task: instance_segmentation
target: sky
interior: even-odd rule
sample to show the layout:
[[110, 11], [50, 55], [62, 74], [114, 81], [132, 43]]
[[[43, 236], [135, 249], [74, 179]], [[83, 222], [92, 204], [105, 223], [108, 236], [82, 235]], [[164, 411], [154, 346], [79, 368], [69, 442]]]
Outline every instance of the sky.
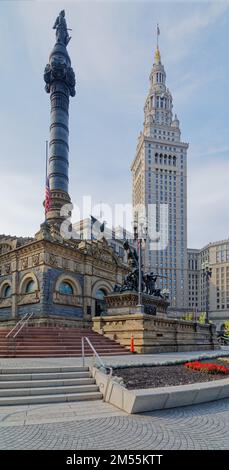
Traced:
[[228, 46], [229, 30], [229, 1], [138, 1], [85, 1], [1, 0], [0, 31], [1, 74], [0, 91], [0, 155], [1, 161], [0, 184], [0, 233], [22, 236], [33, 236], [44, 219], [42, 202], [44, 198], [45, 172], [45, 142], [49, 137], [49, 96], [44, 90], [43, 71], [55, 41], [55, 33], [52, 27], [61, 9], [65, 8], [68, 27], [72, 29], [72, 38], [68, 46], [77, 82], [76, 95], [70, 102], [70, 192], [73, 203], [80, 206], [83, 196], [90, 195], [94, 204], [101, 202], [110, 204], [131, 202], [131, 176], [130, 167], [135, 155], [137, 139], [143, 124], [143, 107], [149, 87], [149, 74], [152, 67], [156, 40], [156, 23], [160, 25], [160, 49], [167, 76], [167, 85], [173, 96], [174, 109], [180, 121], [183, 141], [189, 142], [188, 159], [188, 247], [200, 248], [208, 243], [229, 237], [229, 138], [228, 134], [229, 106], [228, 78], [229, 72]]

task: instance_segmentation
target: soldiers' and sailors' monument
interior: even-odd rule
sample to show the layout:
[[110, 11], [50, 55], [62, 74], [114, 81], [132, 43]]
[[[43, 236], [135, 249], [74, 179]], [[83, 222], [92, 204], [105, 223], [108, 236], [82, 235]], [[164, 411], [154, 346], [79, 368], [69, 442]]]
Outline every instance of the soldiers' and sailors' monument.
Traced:
[[[67, 49], [70, 38], [63, 9], [56, 20], [54, 25], [56, 40], [45, 69], [44, 76], [46, 92], [50, 94], [51, 112], [45, 207], [45, 221], [33, 238], [0, 236], [0, 321], [4, 328], [10, 328], [25, 317], [34, 329], [42, 324], [46, 328], [54, 328], [64, 327], [66, 336], [68, 328], [74, 329], [78, 340], [81, 333], [87, 329], [87, 334], [96, 336], [100, 350], [108, 349], [125, 354], [129, 349], [131, 335], [136, 336], [136, 351], [144, 353], [199, 349], [211, 349], [215, 348], [214, 325], [199, 325], [167, 317], [168, 302], [160, 294], [160, 289], [155, 290], [152, 276], [144, 277], [141, 271], [141, 262], [134, 256], [134, 270], [119, 256], [106, 240], [83, 240], [65, 239], [61, 234], [60, 227], [66, 216], [61, 210], [67, 206], [71, 212], [71, 201], [69, 193], [69, 98], [75, 96], [75, 76]], [[12, 354], [32, 354], [30, 349], [23, 350], [23, 344], [18, 351], [16, 343]], [[0, 346], [0, 354], [8, 354], [10, 345], [7, 338], [4, 345]], [[74, 340], [70, 354], [80, 354], [80, 347]], [[44, 352], [42, 344], [43, 338], [39, 329], [39, 351], [50, 356], [50, 351]], [[63, 344], [56, 347], [59, 355]], [[143, 288], [141, 297], [139, 285]], [[106, 336], [105, 347], [102, 346]]]

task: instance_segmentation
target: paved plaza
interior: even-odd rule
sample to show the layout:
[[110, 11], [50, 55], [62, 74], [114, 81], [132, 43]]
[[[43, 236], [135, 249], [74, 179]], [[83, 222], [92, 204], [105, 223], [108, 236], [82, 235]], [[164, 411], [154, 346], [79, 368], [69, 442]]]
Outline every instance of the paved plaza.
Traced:
[[106, 403], [101, 402], [52, 405], [35, 405], [17, 408], [13, 407], [2, 407], [0, 411], [0, 449], [76, 449], [134, 450], [147, 449], [151, 450], [174, 449], [201, 449], [206, 450], [229, 449], [229, 398], [215, 402], [199, 405], [134, 415], [128, 415]]
[[[155, 450], [170, 449], [229, 449], [229, 398], [217, 401], [198, 405], [144, 413], [136, 415], [129, 415], [122, 411], [103, 401], [58, 403], [46, 405], [0, 406], [0, 449], [101, 449], [126, 450], [149, 449]], [[152, 364], [194, 359], [205, 354], [213, 357], [218, 355], [229, 354], [229, 348], [225, 347], [220, 351], [213, 351], [185, 353], [174, 353], [147, 355], [136, 355], [109, 357], [104, 358], [105, 362], [113, 365], [140, 364]], [[82, 360], [78, 358], [10, 359], [1, 358], [0, 363], [0, 369], [17, 367], [74, 366], [81, 365]], [[90, 364], [93, 359], [87, 358], [86, 363]]]

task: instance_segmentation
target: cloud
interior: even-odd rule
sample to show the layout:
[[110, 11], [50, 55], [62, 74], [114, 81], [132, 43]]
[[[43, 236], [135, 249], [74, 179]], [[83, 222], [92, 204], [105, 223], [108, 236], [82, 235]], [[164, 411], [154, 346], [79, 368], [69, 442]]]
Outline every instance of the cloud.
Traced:
[[184, 83], [180, 84], [176, 82], [176, 83], [173, 89], [173, 100], [175, 104], [176, 108], [178, 108], [186, 104], [197, 91], [198, 90], [204, 87], [208, 82], [213, 80], [213, 77], [208, 75], [204, 76], [200, 76], [194, 73], [189, 75], [186, 79]]
[[199, 152], [198, 149], [195, 148], [192, 152], [192, 156], [197, 158], [204, 157], [218, 156], [223, 154], [226, 153], [227, 153], [227, 157], [229, 154], [229, 146], [226, 144], [223, 145], [215, 146], [208, 147], [204, 149], [204, 146], [200, 147], [200, 148]]
[[[201, 2], [193, 8], [191, 14], [186, 16], [182, 18], [182, 22], [178, 21], [176, 24], [172, 23], [167, 31], [168, 38], [175, 41], [180, 43], [190, 35], [193, 37], [205, 28], [216, 22], [225, 12], [229, 10], [229, 5], [227, 1], [223, 2], [217, 2], [209, 3], [206, 8], [206, 4], [201, 5]], [[200, 7], [202, 7], [202, 14], [200, 14]]]
[[[165, 49], [166, 64], [172, 64], [179, 63], [184, 60], [196, 50], [198, 51], [198, 47], [197, 42], [201, 33], [202, 35], [204, 30], [209, 29], [212, 27], [229, 12], [229, 3], [227, 0], [220, 2], [207, 2], [203, 1], [193, 2], [182, 2], [182, 7], [179, 2], [171, 2], [173, 6], [172, 8], [168, 8], [168, 12], [164, 14], [162, 12], [161, 30], [163, 39], [163, 34], [166, 36]], [[170, 16], [171, 21], [168, 20]], [[190, 68], [192, 65], [190, 62]]]

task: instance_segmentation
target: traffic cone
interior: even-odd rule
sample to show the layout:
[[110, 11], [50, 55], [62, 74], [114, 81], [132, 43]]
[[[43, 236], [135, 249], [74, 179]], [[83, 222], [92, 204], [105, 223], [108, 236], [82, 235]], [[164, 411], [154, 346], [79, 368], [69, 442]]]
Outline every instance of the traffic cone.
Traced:
[[134, 339], [133, 335], [131, 335], [130, 342], [130, 352], [133, 353], [135, 352], [134, 345]]

